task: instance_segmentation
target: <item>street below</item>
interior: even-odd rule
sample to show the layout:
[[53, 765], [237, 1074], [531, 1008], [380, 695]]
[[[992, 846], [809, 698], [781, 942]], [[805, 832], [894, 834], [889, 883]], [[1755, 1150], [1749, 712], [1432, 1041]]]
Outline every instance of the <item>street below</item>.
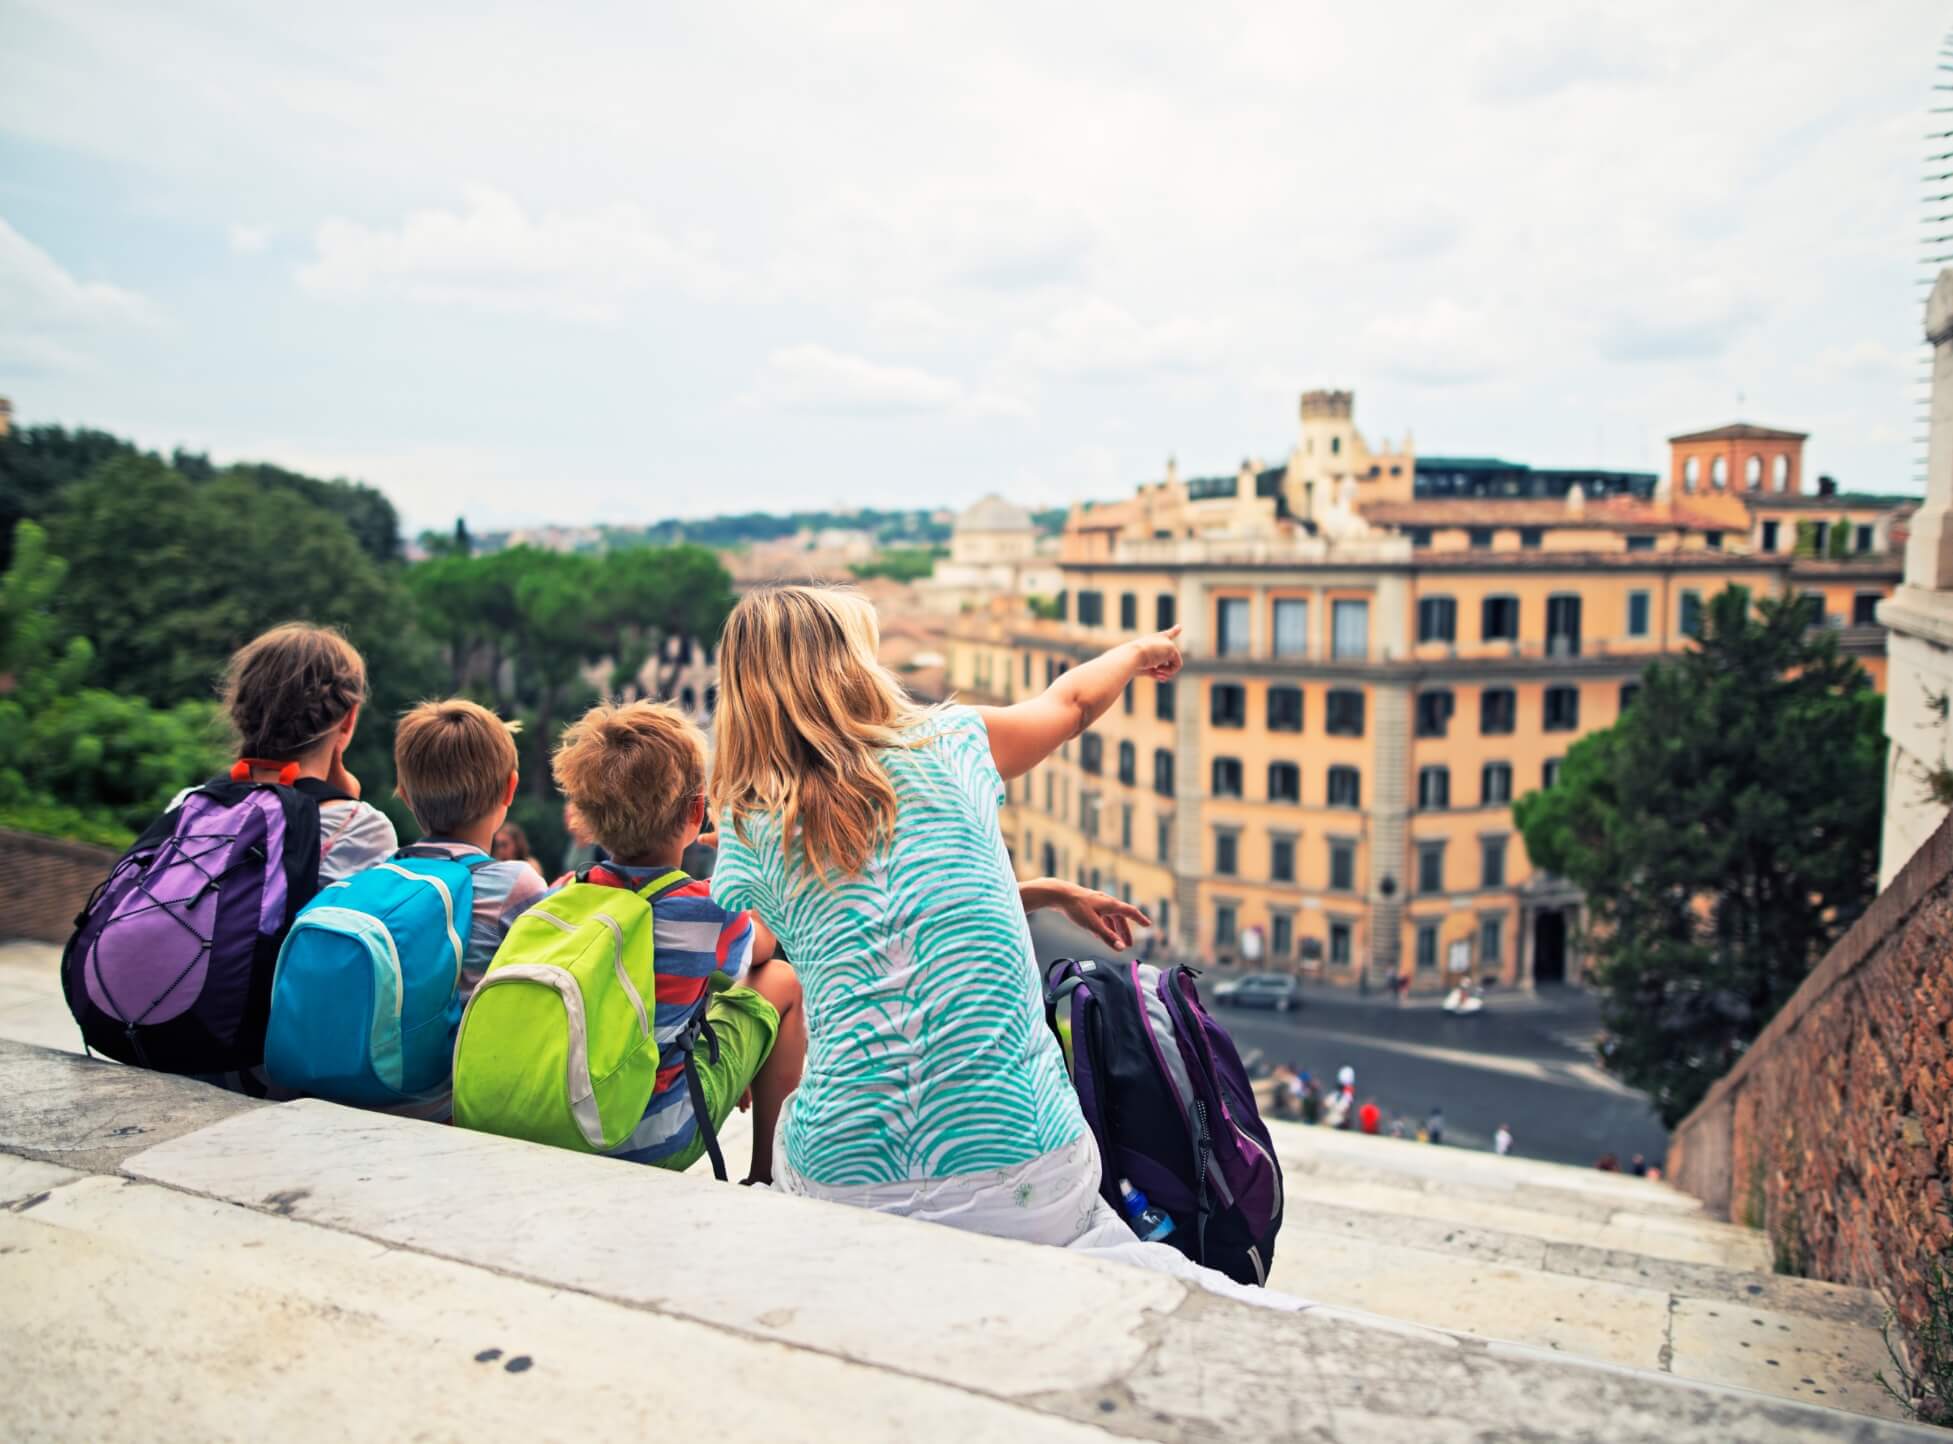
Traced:
[[[1435, 1107], [1443, 1109], [1445, 1145], [1489, 1150], [1501, 1123], [1512, 1132], [1514, 1155], [1586, 1166], [1612, 1152], [1625, 1168], [1636, 1152], [1655, 1164], [1664, 1158], [1668, 1137], [1645, 1097], [1601, 1070], [1592, 1047], [1600, 1031], [1598, 1004], [1588, 995], [1570, 987], [1531, 997], [1488, 993], [1486, 1010], [1470, 1018], [1451, 1017], [1427, 1002], [1398, 1006], [1385, 993], [1360, 996], [1323, 984], [1306, 985], [1303, 1008], [1291, 1014], [1215, 1006], [1214, 986], [1246, 969], [1213, 969], [1200, 978], [1203, 995], [1256, 1075], [1282, 1063], [1311, 1072], [1328, 1091], [1345, 1064], [1355, 1069], [1357, 1103], [1375, 1100], [1387, 1129], [1399, 1117], [1411, 1137]], [[1055, 914], [1032, 918], [1032, 933], [1041, 967], [1060, 957], [1105, 957], [1106, 949]]]

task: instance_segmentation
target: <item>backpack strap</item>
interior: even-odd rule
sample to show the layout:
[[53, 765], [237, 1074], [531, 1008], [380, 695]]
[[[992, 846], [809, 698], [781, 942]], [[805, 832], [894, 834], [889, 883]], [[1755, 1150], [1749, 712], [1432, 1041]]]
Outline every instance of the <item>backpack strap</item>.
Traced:
[[[648, 883], [637, 893], [649, 903], [653, 903], [693, 880], [683, 869], [673, 869]], [[713, 1044], [713, 1054], [716, 1062], [716, 1039]]]
[[396, 859], [447, 861], [461, 866], [472, 872], [497, 860], [485, 853], [478, 857], [470, 858], [457, 858], [442, 846], [423, 840], [422, 842], [401, 847], [392, 856]]
[[717, 1181], [729, 1181], [724, 1158], [708, 1108], [696, 1062], [697, 1046], [702, 1039], [707, 1046], [709, 1059], [716, 1064], [720, 1054], [719, 1041], [702, 1005], [697, 1015], [673, 1041], [671, 1047], [682, 1050], [684, 1077], [696, 1125], [703, 1140]]

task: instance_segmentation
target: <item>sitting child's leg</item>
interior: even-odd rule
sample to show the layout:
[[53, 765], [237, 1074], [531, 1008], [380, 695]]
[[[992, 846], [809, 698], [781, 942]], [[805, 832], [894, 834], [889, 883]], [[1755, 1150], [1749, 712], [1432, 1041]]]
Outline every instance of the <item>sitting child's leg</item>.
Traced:
[[789, 963], [777, 960], [753, 966], [745, 984], [768, 1000], [778, 1012], [779, 1024], [774, 1046], [752, 1081], [753, 1113], [753, 1147], [747, 1182], [771, 1183], [775, 1133], [784, 1102], [800, 1082], [807, 1051], [807, 1034], [800, 982]]

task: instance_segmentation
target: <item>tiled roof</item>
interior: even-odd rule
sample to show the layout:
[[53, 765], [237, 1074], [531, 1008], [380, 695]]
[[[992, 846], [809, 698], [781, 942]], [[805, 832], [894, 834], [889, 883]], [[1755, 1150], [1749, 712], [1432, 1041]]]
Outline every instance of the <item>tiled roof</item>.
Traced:
[[1669, 437], [1670, 443], [1686, 443], [1727, 440], [1804, 441], [1809, 434], [1760, 426], [1750, 423], [1738, 422], [1711, 429]]
[[1394, 503], [1373, 503], [1359, 508], [1363, 517], [1370, 522], [1399, 527], [1460, 528], [1566, 527], [1588, 529], [1730, 530], [1729, 522], [1690, 511], [1680, 504], [1670, 513], [1650, 503], [1623, 497], [1590, 499], [1578, 513], [1559, 499], [1434, 498]]

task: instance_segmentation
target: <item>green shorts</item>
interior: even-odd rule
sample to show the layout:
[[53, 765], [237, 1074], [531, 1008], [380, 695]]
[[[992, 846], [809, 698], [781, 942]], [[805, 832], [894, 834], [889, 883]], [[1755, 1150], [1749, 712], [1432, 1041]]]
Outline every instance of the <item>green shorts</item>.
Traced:
[[[719, 1043], [718, 1061], [713, 1063], [709, 1046], [701, 1040], [695, 1062], [713, 1129], [723, 1124], [770, 1055], [776, 1041], [780, 1020], [775, 1006], [752, 988], [738, 986], [710, 994], [705, 1012]], [[682, 1172], [706, 1153], [703, 1132], [695, 1132], [691, 1141], [679, 1151], [655, 1161], [655, 1166]], [[674, 1086], [687, 1087], [682, 1077]]]

